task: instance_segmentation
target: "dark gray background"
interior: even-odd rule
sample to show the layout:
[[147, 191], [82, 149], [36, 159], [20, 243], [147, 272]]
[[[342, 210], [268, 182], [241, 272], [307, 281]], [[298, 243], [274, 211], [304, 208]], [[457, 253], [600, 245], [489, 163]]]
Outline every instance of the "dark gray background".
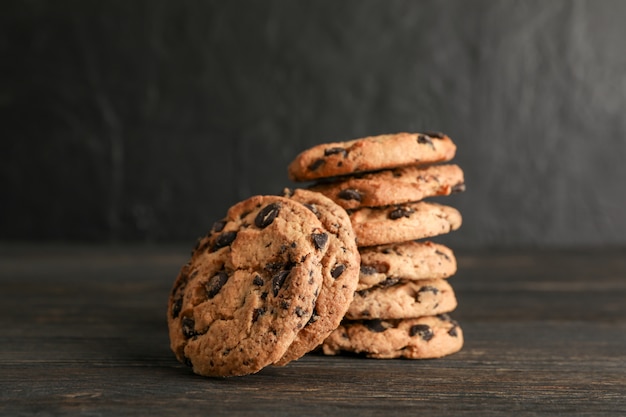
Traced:
[[458, 247], [626, 244], [626, 1], [353, 1], [7, 1], [0, 3], [0, 240], [195, 242], [233, 203], [255, 194], [274, 193], [289, 185], [285, 166], [302, 150], [319, 143], [398, 131], [440, 130], [449, 134], [458, 145], [456, 162], [465, 169], [468, 191], [444, 200], [463, 211], [464, 226], [443, 240]]

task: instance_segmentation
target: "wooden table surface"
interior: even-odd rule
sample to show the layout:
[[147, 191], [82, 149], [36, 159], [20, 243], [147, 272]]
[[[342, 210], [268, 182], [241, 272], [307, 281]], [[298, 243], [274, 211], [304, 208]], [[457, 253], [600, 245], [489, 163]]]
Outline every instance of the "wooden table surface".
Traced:
[[178, 363], [169, 349], [165, 312], [168, 292], [179, 267], [187, 260], [188, 247], [39, 247], [0, 245], [0, 415], [83, 415], [96, 416], [149, 415], [210, 416], [233, 415], [301, 416], [474, 415], [626, 415], [626, 250], [457, 251], [460, 271], [450, 280], [460, 304], [452, 316], [460, 322], [467, 339], [461, 353], [435, 360], [377, 360], [352, 357], [327, 357], [310, 354], [288, 366], [266, 368], [256, 375], [214, 380], [193, 375], [188, 368]]

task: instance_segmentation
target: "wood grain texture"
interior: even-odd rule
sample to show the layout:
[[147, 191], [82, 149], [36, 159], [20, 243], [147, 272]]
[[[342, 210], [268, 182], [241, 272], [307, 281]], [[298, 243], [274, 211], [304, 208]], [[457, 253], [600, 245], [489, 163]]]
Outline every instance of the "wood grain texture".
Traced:
[[165, 316], [167, 294], [179, 267], [186, 261], [188, 250], [175, 247], [0, 247], [0, 415], [238, 415], [297, 416], [318, 415], [555, 415], [620, 415], [626, 411], [626, 250], [479, 252], [458, 253], [459, 273], [450, 279], [460, 302], [453, 316], [463, 325], [466, 346], [457, 354], [438, 360], [373, 360], [354, 357], [327, 357], [311, 354], [285, 367], [269, 367], [252, 376], [223, 379], [197, 377], [176, 361], [169, 349]]

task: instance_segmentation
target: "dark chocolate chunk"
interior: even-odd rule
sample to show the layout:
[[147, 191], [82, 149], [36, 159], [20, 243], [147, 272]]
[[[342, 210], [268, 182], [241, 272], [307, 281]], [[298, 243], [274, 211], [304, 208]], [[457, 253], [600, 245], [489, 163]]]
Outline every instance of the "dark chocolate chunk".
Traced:
[[359, 202], [362, 201], [362, 196], [360, 192], [358, 190], [354, 189], [342, 189], [337, 195], [338, 198], [345, 200], [354, 200]]
[[229, 277], [225, 271], [220, 271], [215, 275], [211, 278], [205, 286], [207, 297], [209, 299], [211, 299], [217, 295], [223, 286], [227, 281]]
[[420, 144], [427, 144], [434, 147], [434, 146], [430, 137], [426, 135], [420, 134], [419, 134], [417, 138], [417, 142]]
[[178, 317], [182, 308], [182, 298], [178, 298], [172, 305], [172, 318], [174, 319]]
[[364, 321], [365, 326], [371, 331], [376, 333], [383, 332], [387, 329], [384, 325], [383, 321], [380, 319], [372, 319], [374, 320], [370, 320]]
[[346, 266], [342, 264], [336, 264], [331, 271], [331, 276], [335, 279], [337, 279], [345, 270]]
[[225, 232], [221, 234], [216, 238], [211, 251], [215, 251], [223, 247], [230, 245], [235, 239], [237, 235], [237, 231], [231, 231], [229, 232]]
[[302, 308], [299, 306], [298, 305], [295, 309], [295, 312], [298, 317], [303, 317], [306, 313], [306, 311]]
[[366, 265], [361, 265], [360, 268], [360, 272], [365, 275], [372, 275], [376, 273], [377, 273], [377, 271], [375, 267]]
[[221, 232], [224, 228], [227, 222], [225, 221], [227, 220], [221, 220], [214, 223], [211, 229], [211, 232]]
[[187, 338], [191, 338], [197, 334], [194, 328], [195, 326], [195, 322], [193, 318], [189, 317], [183, 317], [181, 321], [182, 331], [183, 335]]
[[443, 252], [442, 252], [438, 250], [436, 250], [435, 253], [440, 256], [444, 257], [446, 260], [450, 260], [449, 256]]
[[328, 239], [328, 235], [325, 233], [313, 233], [312, 236], [312, 240], [316, 248], [316, 249], [320, 250], [324, 249], [327, 243]]
[[313, 311], [313, 312], [307, 323], [307, 325], [315, 322], [319, 319], [319, 315], [317, 311], [314, 306]]
[[252, 321], [253, 323], [257, 321], [259, 317], [265, 314], [266, 313], [266, 309], [262, 307], [253, 310]]
[[399, 207], [389, 212], [388, 216], [391, 220], [395, 220], [399, 219], [403, 217], [410, 217], [414, 210], [404, 207]]
[[439, 289], [433, 286], [422, 286], [418, 291], [418, 293], [425, 292], [431, 292], [436, 295], [438, 294], [439, 290]]
[[280, 204], [276, 203], [273, 203], [268, 205], [261, 210], [259, 212], [256, 217], [254, 222], [257, 227], [262, 229], [270, 225], [278, 215], [280, 211]]
[[192, 368], [193, 368], [193, 365], [191, 359], [185, 356], [184, 355], [183, 360], [184, 364], [189, 367]]
[[454, 193], [464, 192], [466, 189], [465, 183], [460, 183], [453, 186], [452, 185], [451, 192]]
[[311, 163], [308, 167], [308, 168], [310, 171], [314, 171], [318, 169], [323, 165], [324, 165], [325, 161], [323, 158], [320, 158]]
[[427, 131], [423, 133], [425, 134], [432, 138], [437, 139], [443, 139], [445, 135], [441, 132], [435, 131]]
[[253, 284], [257, 286], [261, 286], [264, 285], [264, 281], [262, 277], [260, 275], [256, 275], [253, 280]]
[[416, 324], [418, 325], [413, 325], [409, 330], [409, 336], [412, 337], [418, 335], [424, 340], [427, 341], [431, 340], [434, 336], [434, 334], [430, 326], [423, 324]]
[[346, 157], [347, 157], [348, 152], [345, 148], [339, 147], [332, 147], [334, 148], [329, 148], [324, 150], [324, 155], [327, 156], [335, 154], [343, 154], [344, 159]]
[[317, 208], [314, 204], [304, 203], [303, 205], [316, 215], [318, 218], [319, 216], [319, 212]]
[[285, 310], [289, 309], [290, 305], [290, 302], [286, 300], [281, 300], [280, 305], [281, 308]]
[[277, 296], [280, 289], [284, 284], [290, 272], [290, 270], [285, 270], [278, 272], [272, 279], [272, 291], [275, 298]]
[[368, 295], [369, 294], [369, 290], [367, 289], [363, 289], [361, 290], [355, 291], [355, 295], [357, 295], [361, 297], [364, 297]]
[[388, 277], [383, 281], [378, 284], [378, 287], [383, 288], [389, 287], [394, 285], [398, 283], [401, 280], [398, 278]]
[[448, 334], [453, 337], [458, 337], [457, 326], [455, 326], [448, 330]]

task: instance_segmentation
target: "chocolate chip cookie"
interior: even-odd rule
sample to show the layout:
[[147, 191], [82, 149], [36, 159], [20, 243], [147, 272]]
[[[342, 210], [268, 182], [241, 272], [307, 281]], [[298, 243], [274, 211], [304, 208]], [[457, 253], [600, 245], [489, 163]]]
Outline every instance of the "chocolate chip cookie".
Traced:
[[416, 359], [439, 358], [457, 352], [462, 348], [464, 340], [462, 330], [458, 323], [446, 314], [431, 316], [410, 319], [388, 320], [378, 320], [344, 321], [324, 342], [322, 346], [323, 353], [327, 355], [334, 355], [346, 352], [361, 354], [371, 358], [402, 358]]
[[458, 165], [449, 164], [447, 165], [434, 165], [425, 167], [411, 166], [345, 177], [335, 181], [312, 185], [309, 189], [322, 193], [344, 208], [353, 209], [364, 207], [379, 207], [419, 201], [428, 197], [449, 195], [454, 192], [460, 192], [465, 190], [464, 173]]
[[188, 264], [182, 267], [171, 291], [167, 315], [171, 347], [179, 360], [192, 367], [195, 373], [207, 376], [230, 376], [254, 373], [277, 361], [282, 357], [297, 335], [311, 318], [323, 280], [321, 262], [328, 249], [329, 234], [315, 214], [303, 205], [288, 198], [276, 196], [254, 196], [231, 207], [223, 220], [217, 222], [206, 236], [199, 241]]
[[418, 280], [436, 278], [447, 278], [455, 274], [457, 270], [457, 264], [455, 256], [452, 250], [446, 246], [428, 241], [419, 242], [413, 241], [403, 242], [403, 243], [366, 247], [360, 249], [361, 261], [358, 290], [372, 287], [379, 284], [390, 285], [401, 280]]
[[363, 208], [349, 211], [350, 218], [357, 240], [358, 247], [380, 245], [415, 240], [444, 234], [457, 229], [461, 226], [462, 220], [460, 212], [455, 208], [435, 203], [419, 202], [380, 208]]
[[368, 289], [357, 291], [345, 315], [346, 319], [370, 319], [374, 318], [385, 319], [395, 319], [433, 315], [451, 312], [457, 307], [457, 300], [454, 292], [448, 281], [443, 279], [429, 279], [416, 281], [403, 281], [387, 286], [378, 286]]
[[357, 248], [354, 234], [346, 211], [322, 194], [302, 189], [286, 190], [285, 195], [294, 200], [305, 205], [318, 217], [328, 236], [327, 251], [325, 257], [321, 260], [323, 281], [314, 309], [312, 317], [296, 337], [283, 356], [276, 364], [283, 365], [302, 356], [317, 347], [340, 323], [353, 299], [359, 276], [360, 256]]
[[402, 133], [373, 136], [347, 141], [322, 144], [308, 149], [299, 154], [288, 166], [288, 174], [290, 179], [294, 181], [306, 181], [358, 173], [405, 166], [427, 164], [451, 160], [455, 156], [456, 146], [448, 136], [438, 132], [428, 132], [424, 133]]

